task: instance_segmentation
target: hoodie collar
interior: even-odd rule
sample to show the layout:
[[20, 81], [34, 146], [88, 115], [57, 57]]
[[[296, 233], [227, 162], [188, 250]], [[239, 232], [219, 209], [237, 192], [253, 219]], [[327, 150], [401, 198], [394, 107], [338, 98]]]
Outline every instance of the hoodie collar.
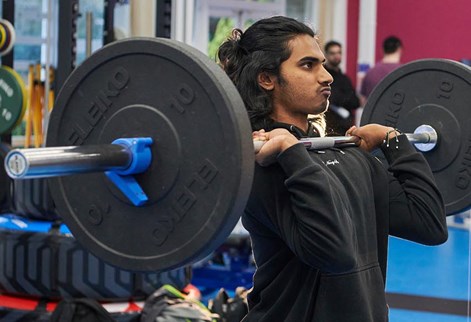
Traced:
[[286, 123], [279, 122], [273, 121], [275, 122], [271, 123], [269, 127], [264, 130], [269, 131], [270, 131], [276, 128], [284, 128], [288, 130], [288, 131], [299, 139], [309, 137], [318, 137], [320, 136], [318, 132], [310, 120], [309, 123], [307, 133], [298, 127], [294, 125]]

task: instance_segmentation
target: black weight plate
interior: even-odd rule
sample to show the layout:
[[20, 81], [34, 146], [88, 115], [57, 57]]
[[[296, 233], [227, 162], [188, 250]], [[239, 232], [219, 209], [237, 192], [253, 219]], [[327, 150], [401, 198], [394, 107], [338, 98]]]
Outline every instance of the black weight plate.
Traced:
[[235, 87], [223, 71], [207, 57], [192, 47], [172, 40], [151, 38], [135, 38], [114, 42], [98, 51], [83, 63], [70, 75], [59, 94], [50, 119], [47, 141], [47, 146], [62, 146], [110, 143], [119, 137], [153, 137], [152, 149], [153, 159], [149, 170], [135, 177], [150, 199], [143, 207], [134, 207], [102, 173], [84, 174], [52, 179], [50, 187], [59, 215], [63, 218], [77, 240], [93, 253], [112, 264], [130, 270], [167, 270], [182, 266], [207, 256], [222, 243], [231, 232], [243, 210], [250, 190], [253, 172], [254, 156], [250, 124], [242, 101]]
[[394, 127], [406, 133], [413, 133], [416, 128], [423, 124], [428, 124], [436, 130], [438, 137], [437, 145], [433, 150], [423, 153], [430, 165], [435, 177], [438, 186], [444, 197], [447, 215], [451, 215], [467, 209], [471, 204], [471, 69], [466, 65], [449, 60], [441, 59], [424, 59], [405, 64], [388, 75], [374, 90], [368, 100], [361, 119], [361, 124], [376, 123]]
[[0, 213], [8, 212], [11, 211], [11, 206], [12, 200], [11, 196], [12, 186], [13, 181], [7, 174], [3, 165], [4, 163], [4, 159], [7, 154], [11, 149], [9, 145], [5, 143], [0, 143], [0, 160], [1, 164], [0, 171]]

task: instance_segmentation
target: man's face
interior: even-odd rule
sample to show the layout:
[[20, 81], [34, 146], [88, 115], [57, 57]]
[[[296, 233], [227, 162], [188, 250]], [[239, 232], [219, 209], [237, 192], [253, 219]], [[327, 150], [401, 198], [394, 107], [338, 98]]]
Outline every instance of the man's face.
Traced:
[[326, 56], [326, 58], [330, 65], [334, 66], [332, 67], [337, 67], [340, 65], [342, 57], [342, 49], [340, 46], [332, 45], [325, 54]]
[[276, 116], [283, 115], [284, 120], [289, 120], [289, 117], [294, 117], [299, 119], [307, 116], [307, 114], [319, 114], [325, 111], [328, 106], [328, 101], [330, 94], [330, 85], [333, 81], [332, 76], [328, 73], [323, 65], [325, 58], [315, 38], [308, 35], [300, 35], [292, 39], [289, 43], [291, 50], [291, 55], [288, 60], [284, 61], [280, 67], [280, 78], [275, 83], [272, 94], [275, 119], [282, 119]]

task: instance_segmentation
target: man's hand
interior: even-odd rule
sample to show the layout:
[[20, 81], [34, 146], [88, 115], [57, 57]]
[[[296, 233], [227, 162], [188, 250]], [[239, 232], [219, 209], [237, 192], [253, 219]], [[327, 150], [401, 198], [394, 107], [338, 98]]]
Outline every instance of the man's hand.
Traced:
[[253, 141], [265, 141], [265, 143], [260, 150], [255, 156], [256, 161], [262, 166], [267, 166], [275, 162], [276, 162], [276, 158], [279, 154], [295, 144], [299, 143], [298, 139], [288, 131], [285, 129], [275, 129], [269, 132], [265, 132], [262, 128], [262, 130], [253, 132]]
[[375, 149], [379, 147], [385, 139], [388, 132], [389, 132], [389, 139], [393, 139], [397, 135], [399, 135], [399, 132], [395, 131], [394, 128], [381, 125], [377, 124], [367, 124], [367, 125], [360, 127], [353, 126], [347, 130], [346, 135], [349, 136], [356, 136], [361, 139], [360, 143], [360, 147], [366, 151], [370, 152]]

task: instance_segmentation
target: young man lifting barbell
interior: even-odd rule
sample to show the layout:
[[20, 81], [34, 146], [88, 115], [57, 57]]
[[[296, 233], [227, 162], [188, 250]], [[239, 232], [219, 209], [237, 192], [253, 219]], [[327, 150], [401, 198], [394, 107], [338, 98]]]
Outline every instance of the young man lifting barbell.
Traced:
[[[243, 216], [243, 224], [250, 234], [257, 267], [253, 289], [249, 295], [249, 312], [244, 321], [270, 321], [375, 322], [388, 321], [388, 311], [385, 296], [388, 236], [392, 235], [428, 245], [435, 245], [447, 241], [447, 231], [443, 201], [429, 166], [422, 155], [415, 150], [404, 135], [390, 127], [374, 124], [349, 129], [347, 134], [361, 137], [361, 147], [333, 148], [309, 152], [299, 142], [299, 138], [324, 136], [323, 113], [328, 107], [333, 79], [323, 66], [325, 59], [315, 34], [310, 27], [293, 19], [278, 16], [258, 21], [245, 31], [235, 30], [230, 38], [220, 46], [218, 56], [221, 64], [240, 92], [250, 117], [254, 139], [266, 141], [256, 156], [257, 162], [251, 194]], [[389, 163], [389, 171], [368, 152], [379, 147]]]

